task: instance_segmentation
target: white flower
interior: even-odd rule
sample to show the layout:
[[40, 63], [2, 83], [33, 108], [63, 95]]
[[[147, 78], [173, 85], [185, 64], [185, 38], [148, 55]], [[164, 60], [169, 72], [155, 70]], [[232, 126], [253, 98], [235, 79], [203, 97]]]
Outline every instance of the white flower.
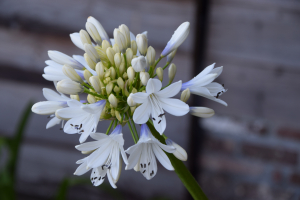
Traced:
[[173, 148], [177, 149], [173, 152], [174, 156], [180, 160], [185, 161], [187, 161], [188, 157], [188, 156], [185, 150], [179, 145], [170, 139], [168, 139], [170, 138], [166, 139], [166, 144], [171, 147], [175, 147]]
[[187, 114], [189, 110], [189, 106], [185, 103], [177, 99], [170, 98], [177, 94], [180, 90], [182, 84], [181, 80], [172, 84], [165, 89], [161, 90], [162, 84], [159, 80], [150, 78], [148, 82], [146, 88], [146, 93], [140, 92], [131, 95], [131, 98], [137, 103], [142, 104], [135, 111], [133, 117], [134, 122], [138, 124], [143, 124], [147, 122], [151, 113], [151, 118], [155, 127], [157, 131], [161, 134], [163, 133], [166, 127], [166, 123], [164, 110], [169, 113], [176, 116], [181, 116]]
[[78, 32], [77, 32], [70, 34], [71, 41], [76, 45], [74, 46], [76, 46], [81, 49], [84, 50], [84, 46], [81, 40], [80, 35]]
[[59, 94], [52, 90], [47, 88], [43, 88], [43, 93], [44, 97], [49, 101], [39, 102], [33, 105], [32, 110], [33, 113], [44, 115], [50, 115], [50, 117], [54, 117], [47, 123], [46, 128], [46, 129], [50, 128], [57, 124], [60, 124], [61, 120], [56, 117], [55, 118], [54, 112], [55, 114], [56, 110], [67, 107], [67, 101], [71, 99], [62, 94]]
[[214, 110], [206, 107], [190, 107], [190, 112], [189, 112], [190, 114], [198, 117], [207, 118], [211, 117], [215, 114]]
[[190, 27], [190, 23], [188, 22], [184, 22], [177, 28], [169, 41], [161, 54], [162, 56], [166, 56], [170, 53], [175, 50], [184, 42], [187, 37], [189, 33]]
[[140, 72], [144, 71], [147, 67], [147, 62], [144, 56], [138, 56], [140, 57], [133, 58], [131, 62], [131, 64], [133, 68], [135, 71], [136, 72]]
[[126, 166], [126, 170], [131, 169], [137, 166], [142, 175], [148, 180], [152, 179], [156, 175], [157, 171], [157, 167], [156, 158], [166, 169], [170, 170], [174, 170], [173, 166], [164, 151], [171, 153], [175, 151], [175, 147], [165, 145], [161, 143], [155, 138], [154, 138], [146, 124], [142, 124], [141, 127], [140, 138], [137, 144], [130, 147], [125, 152], [131, 155], [128, 160], [128, 165]]
[[[119, 178], [120, 174], [120, 164], [121, 166], [120, 157], [120, 152], [124, 162], [128, 165], [128, 161], [123, 147], [124, 141], [122, 131], [122, 126], [118, 125], [112, 132], [109, 136], [105, 134], [101, 133], [92, 133], [91, 137], [98, 141], [89, 142], [75, 146], [77, 150], [84, 151], [95, 151], [81, 161], [83, 166], [79, 166], [75, 173], [75, 174], [80, 175], [85, 172], [90, 168], [94, 168], [92, 174], [97, 172], [100, 176], [96, 176], [92, 179], [95, 181], [101, 177], [102, 179], [108, 171], [108, 177], [112, 186], [112, 187], [116, 188], [115, 183]], [[99, 185], [104, 181], [100, 182], [94, 183]]]
[[148, 46], [148, 40], [146, 35], [144, 34], [138, 34], [136, 37], [136, 41], [138, 49], [141, 55], [145, 56], [147, 52]]
[[68, 133], [69, 134], [73, 134], [77, 133], [81, 134], [80, 139], [79, 138], [80, 143], [84, 142], [90, 134], [91, 133], [96, 132], [96, 130], [100, 117], [101, 114], [105, 106], [106, 102], [106, 100], [102, 100], [92, 104], [88, 104], [86, 105], [76, 100], [69, 100], [67, 103], [69, 107], [61, 109], [56, 112], [57, 115], [62, 118], [69, 119], [66, 123], [64, 127], [64, 132]]
[[204, 70], [191, 80], [187, 82], [182, 84], [182, 86], [181, 90], [186, 90], [184, 89], [189, 88], [191, 93], [194, 94], [202, 96], [227, 106], [227, 103], [219, 98], [220, 95], [227, 91], [221, 84], [215, 82], [211, 82], [214, 80], [222, 73], [223, 67], [218, 67], [214, 69], [214, 67], [215, 63], [205, 68]]
[[62, 65], [66, 64], [74, 68], [75, 69], [83, 69], [84, 66], [79, 62], [75, 59], [65, 54], [58, 51], [48, 51], [48, 55], [51, 59], [57, 63], [58, 63]]
[[141, 83], [145, 86], [146, 86], [148, 81], [150, 77], [150, 76], [148, 72], [140, 72], [140, 77]]
[[65, 79], [63, 80], [62, 80], [58, 82], [56, 87], [58, 91], [62, 93], [74, 95], [80, 93], [84, 91], [84, 87], [79, 83], [71, 80], [69, 79]]

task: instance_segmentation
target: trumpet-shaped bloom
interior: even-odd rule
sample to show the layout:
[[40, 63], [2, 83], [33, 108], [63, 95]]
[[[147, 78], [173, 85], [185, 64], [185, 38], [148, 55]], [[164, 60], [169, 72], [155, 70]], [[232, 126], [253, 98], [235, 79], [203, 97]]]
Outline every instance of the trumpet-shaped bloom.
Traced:
[[73, 134], [77, 133], [81, 134], [80, 139], [79, 138], [80, 143], [84, 142], [90, 134], [96, 132], [96, 130], [100, 117], [101, 114], [105, 106], [106, 102], [105, 100], [102, 100], [95, 103], [86, 105], [76, 100], [71, 100], [67, 102], [67, 103], [69, 107], [61, 109], [56, 112], [57, 115], [62, 118], [69, 119], [66, 123], [64, 127], [64, 132], [68, 133], [69, 134]]
[[187, 82], [182, 84], [182, 88], [181, 89], [182, 91], [188, 88], [189, 88], [191, 93], [194, 94], [202, 96], [227, 106], [227, 103], [219, 98], [223, 93], [227, 91], [221, 84], [215, 82], [211, 82], [213, 81], [222, 73], [223, 67], [218, 67], [214, 69], [214, 67], [215, 63], [206, 68], [194, 78]]
[[134, 122], [138, 124], [143, 124], [147, 122], [149, 118], [150, 114], [155, 128], [161, 134], [163, 133], [166, 127], [165, 111], [173, 115], [178, 116], [183, 116], [189, 112], [189, 106], [185, 103], [177, 99], [170, 98], [177, 94], [180, 91], [182, 83], [181, 81], [176, 82], [161, 90], [162, 84], [159, 80], [150, 78], [148, 82], [146, 88], [146, 93], [140, 92], [133, 94], [131, 94], [131, 98], [137, 103], [142, 104], [135, 111], [133, 117]]
[[148, 180], [152, 179], [156, 175], [157, 171], [157, 167], [156, 158], [166, 169], [170, 170], [174, 170], [173, 166], [164, 151], [171, 153], [175, 152], [176, 149], [172, 146], [168, 146], [161, 143], [155, 138], [154, 138], [146, 124], [142, 124], [141, 127], [140, 138], [137, 144], [130, 147], [125, 152], [131, 155], [128, 160], [128, 165], [126, 166], [126, 170], [131, 169], [137, 166], [142, 175]]
[[118, 125], [112, 132], [110, 135], [108, 135], [101, 133], [92, 133], [91, 137], [98, 141], [89, 142], [81, 144], [76, 146], [77, 149], [81, 151], [94, 151], [89, 156], [79, 161], [80, 165], [75, 172], [76, 175], [80, 175], [87, 172], [89, 169], [93, 168], [91, 180], [96, 187], [102, 183], [106, 173], [108, 174], [109, 182], [111, 183], [112, 187], [116, 188], [115, 184], [118, 180], [120, 175], [122, 161], [121, 163], [120, 154], [121, 154], [124, 162], [128, 165], [128, 161], [123, 147], [124, 141], [122, 131], [122, 126]]

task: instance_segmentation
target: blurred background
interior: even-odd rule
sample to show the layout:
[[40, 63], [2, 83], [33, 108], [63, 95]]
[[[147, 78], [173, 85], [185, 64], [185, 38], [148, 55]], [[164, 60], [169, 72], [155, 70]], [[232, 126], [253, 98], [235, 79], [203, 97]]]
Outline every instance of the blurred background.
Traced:
[[[70, 55], [82, 55], [83, 51], [75, 47], [69, 38], [69, 34], [84, 29], [87, 17], [92, 16], [100, 21], [108, 33], [112, 38], [113, 29], [125, 23], [134, 34], [148, 30], [149, 45], [155, 48], [158, 56], [175, 30], [182, 22], [189, 21], [191, 25], [191, 30], [188, 38], [180, 47], [174, 60], [178, 70], [175, 80], [188, 81], [208, 65], [216, 62], [216, 66], [224, 66], [223, 74], [216, 81], [224, 84], [228, 91], [220, 97], [228, 103], [228, 107], [196, 96], [188, 101], [190, 105], [211, 107], [217, 113], [212, 118], [202, 119], [186, 116], [180, 118], [168, 115], [166, 135], [185, 148], [189, 156], [187, 164], [210, 200], [300, 200], [300, 103], [300, 2], [295, 0], [208, 0], [196, 1], [164, 0], [160, 1], [132, 0], [123, 1], [119, 0], [0, 0], [0, 6], [0, 103], [0, 136], [11, 138], [14, 134], [22, 113], [29, 101], [43, 101], [42, 88], [54, 88], [53, 84], [43, 79], [42, 75], [48, 50], [57, 50]], [[46, 130], [47, 117], [32, 114], [25, 132], [17, 164], [17, 172], [15, 182], [18, 199], [53, 199], [57, 193], [65, 178], [74, 178], [73, 173], [78, 166], [74, 163], [84, 156], [73, 147], [79, 143], [77, 135], [68, 135], [59, 130], [59, 126]], [[94, 188], [91, 184], [82, 184], [68, 187], [67, 199], [187, 199], [191, 198], [174, 172], [168, 171], [159, 165], [157, 176], [148, 182], [140, 173], [132, 171], [123, 171], [116, 190], [112, 190], [107, 182], [98, 188]], [[0, 169], [10, 157], [9, 151], [2, 151], [0, 155]], [[124, 129], [126, 148], [133, 144], [130, 133]], [[105, 131], [108, 123], [99, 124], [99, 131]], [[164, 66], [165, 59], [158, 66]]]

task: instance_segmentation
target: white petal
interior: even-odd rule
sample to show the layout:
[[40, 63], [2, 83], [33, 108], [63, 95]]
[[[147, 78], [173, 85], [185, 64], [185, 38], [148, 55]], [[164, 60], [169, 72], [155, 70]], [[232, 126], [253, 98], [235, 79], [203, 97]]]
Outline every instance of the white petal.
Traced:
[[114, 182], [112, 177], [111, 174], [110, 170], [108, 170], [107, 173], [108, 178], [109, 182], [110, 183], [112, 187], [116, 189], [117, 187]]
[[157, 79], [152, 79], [151, 77], [148, 81], [146, 88], [146, 92], [149, 94], [155, 93], [159, 91], [161, 89], [162, 85], [161, 81]]
[[133, 100], [135, 103], [143, 103], [149, 100], [148, 99], [149, 94], [141, 92], [137, 92], [139, 93], [131, 93], [130, 96]]
[[88, 158], [88, 166], [93, 168], [101, 166], [105, 163], [108, 157], [111, 152], [112, 146], [111, 147], [111, 142], [108, 142], [104, 144], [90, 155]]
[[109, 136], [103, 133], [91, 133], [90, 136], [95, 140], [99, 140], [106, 139], [108, 136], [109, 138]]
[[49, 101], [64, 101], [69, 100], [71, 99], [65, 96], [62, 96], [53, 90], [47, 88], [43, 88], [43, 94], [45, 98]]
[[157, 140], [156, 144], [165, 151], [169, 153], [174, 153], [175, 152], [176, 148], [172, 146], [168, 146], [163, 144]]
[[42, 101], [44, 102], [39, 102], [34, 104], [32, 107], [32, 112], [37, 113], [35, 114], [46, 115], [54, 114], [56, 110], [58, 110], [62, 108], [66, 107], [66, 103], [65, 102], [49, 101]]
[[71, 100], [67, 102], [69, 107], [80, 108], [83, 104], [80, 102], [76, 100], [72, 100], [74, 99]]
[[61, 119], [56, 118], [58, 117], [54, 117], [47, 123], [46, 128], [47, 129], [48, 129], [60, 123], [61, 121]]
[[152, 144], [152, 148], [155, 155], [159, 161], [166, 169], [170, 170], [174, 170], [174, 169], [168, 157], [167, 156], [160, 147], [156, 144]]
[[73, 43], [79, 48], [83, 50], [84, 50], [84, 47], [82, 42], [80, 38], [80, 34], [77, 32], [70, 34], [70, 37]]
[[84, 162], [79, 166], [78, 167], [74, 173], [74, 175], [75, 175], [79, 176], [84, 174], [90, 170], [91, 169], [87, 169], [87, 164], [88, 163]]
[[78, 117], [80, 117], [85, 114], [87, 114], [84, 111], [79, 108], [78, 108], [66, 107], [68, 108], [64, 108], [59, 110], [58, 109], [56, 113], [59, 117], [67, 119]]
[[[129, 157], [128, 160], [128, 164], [125, 169], [128, 170], [134, 168], [132, 167], [136, 167], [135, 166], [139, 160], [141, 155], [141, 151], [142, 149], [140, 145], [133, 145], [137, 148], [134, 148], [135, 150], [131, 152]], [[130, 149], [130, 147], [127, 151], [126, 149], [126, 152]]]
[[60, 81], [64, 79], [70, 79], [64, 75], [60, 76], [54, 75], [42, 74], [43, 78], [44, 78], [49, 81]]
[[182, 116], [188, 113], [189, 111], [189, 106], [185, 103], [182, 101], [177, 99], [167, 98], [159, 98], [162, 108], [167, 112], [173, 115], [178, 116]]
[[157, 96], [166, 98], [175, 96], [180, 90], [182, 85], [182, 81], [177, 81], [179, 82], [176, 82], [172, 84], [160, 91], [155, 93]]
[[195, 87], [202, 86], [204, 86], [212, 82], [217, 76], [217, 74], [209, 74], [205, 76], [200, 79], [198, 79], [194, 81], [193, 82], [193, 86], [189, 88]]
[[203, 87], [200, 87], [195, 90], [191, 90], [191, 93], [194, 94], [202, 96], [217, 102], [222, 104], [226, 106], [227, 106], [227, 103], [224, 101], [211, 95], [211, 94], [207, 88]]
[[147, 101], [145, 102], [137, 108], [136, 109], [134, 113], [133, 118], [134, 122], [138, 124], [142, 124], [146, 123], [149, 119], [150, 114], [151, 110], [151, 105], [149, 101]]
[[57, 69], [62, 69], [63, 65], [60, 64], [52, 60], [46, 60], [45, 63], [51, 67]]
[[102, 145], [108, 141], [108, 140], [103, 139], [103, 140], [88, 142], [75, 146], [76, 149], [80, 151], [92, 151], [98, 148]]
[[217, 76], [216, 78], [221, 74], [223, 70], [223, 66], [215, 68], [209, 73], [213, 73], [212, 74], [214, 73], [218, 75]]
[[200, 73], [194, 78], [193, 77], [193, 81], [195, 79], [199, 79], [205, 76], [210, 73], [213, 69], [215, 65], [215, 63], [211, 64], [213, 65], [210, 65], [207, 67]]
[[216, 95], [220, 92], [225, 92], [225, 91], [224, 87], [220, 84], [215, 82], [211, 82], [213, 83], [208, 84], [205, 86], [213, 96], [218, 96]]

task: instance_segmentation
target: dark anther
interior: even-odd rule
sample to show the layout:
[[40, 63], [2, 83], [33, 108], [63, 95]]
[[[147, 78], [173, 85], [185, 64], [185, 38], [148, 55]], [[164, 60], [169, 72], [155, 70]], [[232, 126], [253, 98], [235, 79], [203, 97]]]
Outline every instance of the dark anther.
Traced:
[[105, 179], [105, 175], [104, 177], [101, 178], [104, 179]]
[[102, 169], [103, 170], [105, 169], [103, 168], [104, 166], [103, 164]]
[[100, 176], [98, 180], [101, 180], [101, 178]]
[[154, 120], [155, 122], [155, 118], [151, 118]]
[[141, 168], [143, 168], [143, 164], [139, 164], [141, 165]]
[[164, 114], [165, 116], [165, 113], [160, 114], [158, 117], [161, 117], [161, 119]]
[[73, 124], [69, 124], [72, 126], [73, 126]]
[[145, 173], [147, 171], [145, 170], [141, 173]]
[[219, 98], [219, 96], [221, 93], [222, 92], [218, 92], [216, 98]]
[[150, 165], [150, 162], [147, 164]]
[[144, 164], [144, 168], [146, 168], [146, 164]]
[[60, 130], [63, 130], [63, 128], [60, 128]]
[[151, 177], [154, 173], [153, 169], [152, 172], [151, 171], [150, 175]]
[[82, 127], [82, 123], [79, 128], [80, 130]]
[[90, 179], [93, 180], [93, 178]]
[[224, 87], [224, 84], [221, 85]]
[[160, 124], [161, 120], [157, 123]]
[[94, 172], [95, 174], [95, 171]]

